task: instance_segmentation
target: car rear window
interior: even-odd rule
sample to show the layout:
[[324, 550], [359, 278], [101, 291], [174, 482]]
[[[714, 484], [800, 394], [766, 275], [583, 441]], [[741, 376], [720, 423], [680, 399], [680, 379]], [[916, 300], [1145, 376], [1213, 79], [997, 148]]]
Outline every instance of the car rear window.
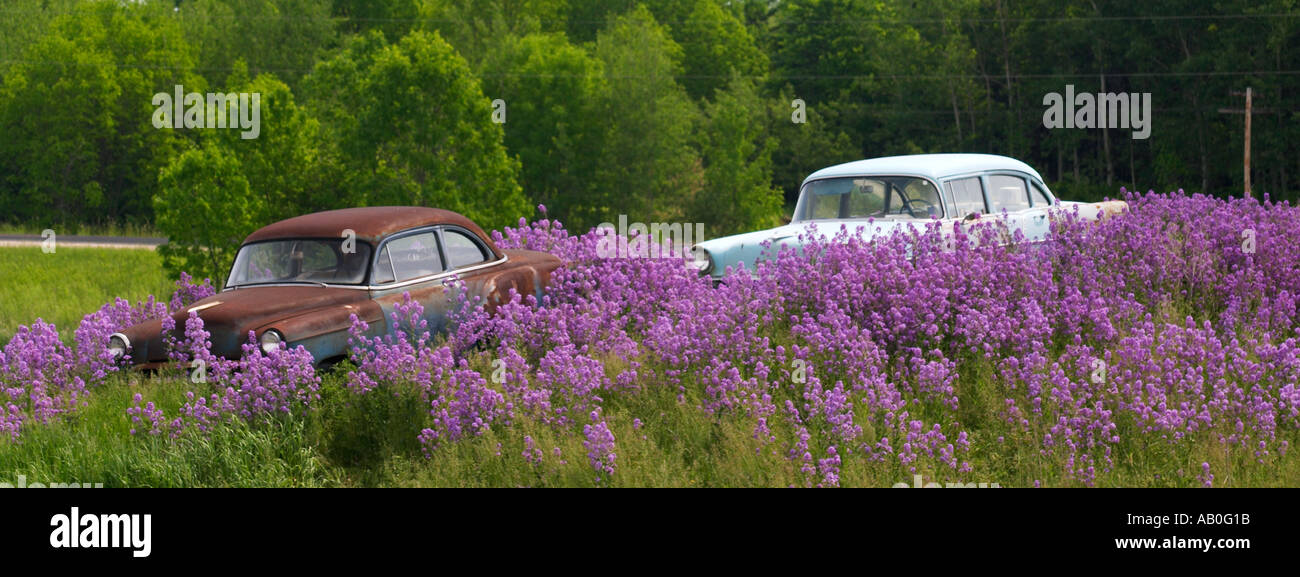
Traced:
[[1038, 183], [1034, 182], [1031, 188], [1031, 193], [1033, 205], [1035, 207], [1041, 207], [1050, 206], [1051, 203], [1047, 196], [1046, 192]]
[[1015, 212], [1030, 208], [1030, 203], [1024, 179], [1019, 177], [1006, 175], [992, 175], [988, 177], [990, 188], [990, 200], [992, 204], [992, 212], [998, 213], [1004, 210], [1008, 212]]
[[482, 249], [477, 242], [471, 239], [465, 234], [455, 230], [447, 229], [443, 231], [444, 249], [451, 268], [455, 269], [473, 265], [486, 261], [487, 259]]

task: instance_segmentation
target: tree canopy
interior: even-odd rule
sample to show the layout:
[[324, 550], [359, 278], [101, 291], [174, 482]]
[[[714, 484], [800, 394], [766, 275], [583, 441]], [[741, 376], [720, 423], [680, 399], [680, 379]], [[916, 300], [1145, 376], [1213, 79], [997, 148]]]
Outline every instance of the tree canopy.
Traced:
[[[1015, 156], [1038, 168], [1061, 197], [1085, 200], [1117, 195], [1120, 187], [1241, 194], [1244, 121], [1238, 92], [1251, 87], [1258, 101], [1252, 137], [1254, 189], [1275, 199], [1296, 199], [1300, 159], [1289, 146], [1300, 136], [1289, 101], [1300, 94], [1300, 55], [1292, 48], [1300, 13], [1292, 0], [1229, 0], [1210, 6], [1189, 0], [1144, 5], [1112, 0], [780, 0], [175, 0], [168, 2], [106, 2], [87, 0], [9, 0], [0, 10], [0, 222], [36, 231], [54, 225], [137, 224], [154, 227], [180, 245], [168, 257], [177, 269], [221, 254], [246, 231], [293, 214], [363, 204], [420, 204], [458, 210], [489, 228], [515, 222], [544, 203], [552, 216], [579, 230], [625, 214], [633, 221], [681, 220], [704, 223], [709, 237], [769, 226], [789, 214], [803, 177], [824, 166], [862, 158], [924, 152], [985, 152]], [[153, 98], [181, 84], [186, 92], [255, 93], [262, 95], [260, 136], [244, 140], [237, 131], [153, 127]], [[1064, 92], [1069, 85], [1077, 92], [1151, 93], [1152, 138], [1135, 140], [1125, 129], [1049, 129], [1042, 120], [1045, 94]]]

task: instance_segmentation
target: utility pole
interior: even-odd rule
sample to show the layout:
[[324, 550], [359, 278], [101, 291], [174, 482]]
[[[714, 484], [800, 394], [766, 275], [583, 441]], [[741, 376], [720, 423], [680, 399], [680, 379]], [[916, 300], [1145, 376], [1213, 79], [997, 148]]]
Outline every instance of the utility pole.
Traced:
[[1245, 118], [1244, 141], [1244, 195], [1247, 199], [1252, 196], [1251, 179], [1251, 131], [1252, 109], [1252, 87], [1247, 87], [1245, 94]]
[[1250, 86], [1244, 91], [1231, 91], [1232, 96], [1245, 96], [1245, 109], [1239, 109], [1219, 108], [1218, 113], [1235, 114], [1245, 114], [1244, 148], [1244, 196], [1248, 198], [1252, 196], [1251, 179], [1251, 122], [1253, 113], [1267, 113], [1273, 111], [1269, 109], [1253, 109], [1253, 91]]

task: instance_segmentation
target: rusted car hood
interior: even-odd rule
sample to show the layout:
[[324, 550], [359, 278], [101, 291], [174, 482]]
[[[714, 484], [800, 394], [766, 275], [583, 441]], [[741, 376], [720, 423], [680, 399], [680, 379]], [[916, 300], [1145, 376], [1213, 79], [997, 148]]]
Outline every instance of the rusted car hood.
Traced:
[[[190, 311], [196, 311], [210, 334], [214, 354], [230, 358], [239, 358], [241, 345], [248, 341], [248, 331], [257, 331], [270, 323], [308, 312], [331, 307], [356, 308], [370, 300], [366, 290], [321, 287], [316, 285], [251, 287], [225, 291], [196, 302], [186, 309], [173, 315], [176, 322], [175, 338], [179, 341], [184, 337], [184, 327]], [[155, 319], [131, 328], [125, 333], [132, 343], [131, 357], [137, 362], [154, 362], [167, 359], [161, 336], [161, 319]]]

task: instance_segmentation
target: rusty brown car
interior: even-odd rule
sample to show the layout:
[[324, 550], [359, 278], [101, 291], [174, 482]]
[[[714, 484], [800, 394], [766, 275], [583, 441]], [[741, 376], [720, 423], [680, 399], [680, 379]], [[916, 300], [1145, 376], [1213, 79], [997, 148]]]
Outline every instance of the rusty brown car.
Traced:
[[[447, 280], [457, 278], [471, 296], [481, 297], [489, 308], [507, 300], [510, 290], [539, 297], [560, 260], [551, 254], [525, 250], [502, 250], [472, 221], [451, 211], [420, 207], [370, 207], [335, 210], [296, 217], [263, 227], [247, 237], [238, 251], [226, 284], [221, 291], [175, 314], [177, 340], [181, 338], [188, 313], [197, 312], [211, 336], [213, 354], [236, 360], [251, 330], [265, 351], [282, 345], [306, 347], [320, 368], [347, 358], [350, 317], [355, 314], [370, 325], [370, 335], [385, 333], [393, 307], [406, 292], [423, 305], [431, 331], [445, 330], [453, 300]], [[157, 367], [167, 361], [160, 319], [153, 319], [110, 336], [109, 348], [118, 357], [127, 357], [134, 366]]]

